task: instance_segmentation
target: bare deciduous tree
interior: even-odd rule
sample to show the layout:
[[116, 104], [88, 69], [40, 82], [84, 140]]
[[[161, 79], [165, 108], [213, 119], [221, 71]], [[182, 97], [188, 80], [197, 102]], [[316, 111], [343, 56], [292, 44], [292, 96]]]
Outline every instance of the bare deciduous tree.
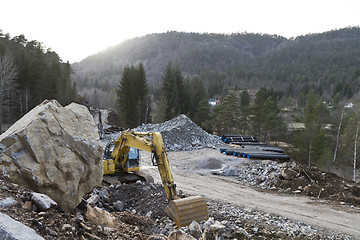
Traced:
[[17, 102], [19, 107], [20, 113], [21, 116], [25, 115], [29, 110], [31, 97], [30, 92], [31, 91], [27, 88], [24, 90], [20, 90], [18, 93], [18, 100]]
[[9, 93], [11, 95], [14, 90], [15, 90], [16, 86], [15, 78], [17, 77], [18, 71], [16, 66], [13, 61], [9, 57], [5, 56], [0, 56], [0, 133], [2, 132], [3, 114], [3, 106]]
[[360, 122], [358, 121], [357, 120], [356, 135], [355, 133], [354, 146], [354, 151], [353, 168], [353, 181], [356, 182], [356, 170], [357, 154], [357, 146], [358, 140], [359, 124]]

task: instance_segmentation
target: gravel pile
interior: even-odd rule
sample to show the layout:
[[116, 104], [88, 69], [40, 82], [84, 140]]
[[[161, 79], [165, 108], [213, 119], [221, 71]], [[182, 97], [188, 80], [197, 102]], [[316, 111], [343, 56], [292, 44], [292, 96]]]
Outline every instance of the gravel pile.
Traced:
[[[255, 209], [237, 206], [220, 202], [208, 201], [211, 218], [209, 221], [217, 221], [225, 227], [221, 234], [224, 239], [232, 239], [240, 232], [243, 236], [241, 239], [246, 239], [243, 237], [245, 236], [250, 239], [352, 239], [352, 237], [339, 233], [329, 232], [314, 228], [302, 222], [294, 221], [275, 214], [271, 214], [259, 211]], [[233, 234], [229, 238], [229, 232]]]
[[257, 186], [263, 189], [277, 189], [274, 185], [278, 185], [280, 178], [280, 172], [282, 168], [289, 167], [294, 167], [295, 162], [289, 163], [280, 163], [269, 161], [265, 161], [258, 164], [249, 164], [237, 169], [238, 171], [238, 175], [240, 182], [246, 185], [251, 186]]
[[214, 148], [221, 144], [222, 144], [220, 137], [215, 136], [208, 133], [196, 124], [190, 119], [185, 115], [182, 114], [170, 120], [163, 123], [157, 124], [144, 124], [132, 130], [142, 132], [160, 132], [163, 138], [166, 150], [169, 151], [186, 151], [205, 148]]
[[301, 164], [298, 164], [294, 162], [286, 162], [280, 163], [268, 160], [258, 162], [254, 161], [238, 166], [230, 166], [223, 163], [220, 169], [216, 169], [209, 171], [213, 174], [233, 177], [242, 184], [249, 186], [283, 193], [287, 193], [306, 196], [316, 199], [321, 199], [327, 201], [336, 202], [342, 205], [347, 205], [354, 209], [360, 207], [360, 186], [352, 182], [342, 178], [332, 173], [320, 171], [318, 168], [314, 167], [309, 168]]

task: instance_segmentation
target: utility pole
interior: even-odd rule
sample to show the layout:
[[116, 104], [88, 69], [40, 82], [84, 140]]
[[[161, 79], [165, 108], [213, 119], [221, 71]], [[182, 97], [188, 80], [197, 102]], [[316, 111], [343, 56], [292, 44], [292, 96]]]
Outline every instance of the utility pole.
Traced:
[[339, 141], [341, 127], [343, 118], [344, 111], [344, 107], [341, 114], [339, 125], [338, 128], [336, 143], [336, 147], [335, 148], [333, 162], [337, 161], [336, 160], [337, 152]]

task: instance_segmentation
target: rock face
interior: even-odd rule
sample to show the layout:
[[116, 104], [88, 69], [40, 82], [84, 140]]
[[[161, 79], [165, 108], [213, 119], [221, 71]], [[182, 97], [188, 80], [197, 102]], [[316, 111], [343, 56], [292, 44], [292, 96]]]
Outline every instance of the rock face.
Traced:
[[56, 100], [49, 101], [45, 100], [44, 102], [33, 109], [19, 120], [0, 136], [0, 175], [4, 178], [10, 181], [24, 186], [34, 191], [46, 194], [52, 199], [57, 202], [61, 209], [66, 212], [70, 212], [81, 202], [81, 198], [95, 187], [101, 183], [103, 174], [102, 163], [102, 149], [97, 130], [92, 117], [86, 107], [73, 103], [63, 108]]

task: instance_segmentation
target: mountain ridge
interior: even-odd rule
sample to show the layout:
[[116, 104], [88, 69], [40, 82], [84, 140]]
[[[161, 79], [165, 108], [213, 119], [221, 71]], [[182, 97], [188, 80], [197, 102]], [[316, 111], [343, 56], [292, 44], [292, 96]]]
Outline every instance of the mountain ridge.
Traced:
[[217, 82], [227, 86], [259, 87], [264, 84], [274, 87], [286, 89], [290, 83], [294, 84], [299, 91], [304, 84], [313, 84], [325, 89], [327, 93], [331, 94], [332, 88], [340, 79], [347, 83], [351, 81], [353, 73], [360, 67], [360, 27], [349, 27], [322, 33], [310, 34], [288, 39], [282, 36], [254, 33], [217, 34], [213, 33], [193, 33], [172, 31], [164, 33], [155, 33], [127, 40], [115, 46], [109, 48], [97, 54], [92, 55], [79, 62], [72, 65], [76, 73], [83, 79], [87, 78], [88, 83], [106, 82], [111, 86], [116, 86], [120, 80], [123, 67], [127, 65], [135, 65], [143, 63], [150, 86], [160, 84], [166, 65], [170, 62], [179, 67], [185, 77], [200, 76], [208, 86]]

